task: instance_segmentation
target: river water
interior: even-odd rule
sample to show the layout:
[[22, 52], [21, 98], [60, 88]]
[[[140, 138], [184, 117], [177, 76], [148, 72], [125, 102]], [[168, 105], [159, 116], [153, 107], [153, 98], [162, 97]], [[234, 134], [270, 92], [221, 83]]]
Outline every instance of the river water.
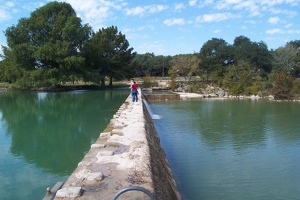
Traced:
[[[239, 100], [191, 100], [193, 101], [160, 102], [150, 103], [150, 108], [155, 118], [154, 123], [169, 161], [180, 192], [184, 200], [212, 200], [216, 199], [229, 200], [274, 200], [291, 200], [300, 199], [300, 125], [299, 121], [300, 113], [300, 104], [293, 102], [282, 102]], [[20, 93], [0, 92], [0, 199], [10, 200], [29, 199], [42, 199], [48, 187], [52, 186], [59, 181], [65, 181], [72, 172], [116, 112], [128, 96], [130, 91], [126, 90], [86, 91], [78, 91], [55, 93]]]
[[293, 200], [300, 199], [300, 104], [295, 102], [276, 102], [265, 100], [189, 100], [191, 101], [159, 102], [150, 103], [150, 108], [153, 114], [161, 117], [154, 120], [155, 127], [160, 137], [162, 146], [165, 151], [176, 181], [179, 190], [184, 200]]
[[0, 200], [18, 200], [22, 199], [35, 200], [39, 200], [43, 198], [46, 192], [46, 188], [54, 186], [54, 184], [60, 181], [65, 181], [68, 177], [75, 169], [86, 153], [108, 124], [110, 120], [131, 92], [128, 89], [124, 90], [86, 91], [78, 91], [54, 93], [41, 92], [37, 93], [7, 92], [0, 92]]

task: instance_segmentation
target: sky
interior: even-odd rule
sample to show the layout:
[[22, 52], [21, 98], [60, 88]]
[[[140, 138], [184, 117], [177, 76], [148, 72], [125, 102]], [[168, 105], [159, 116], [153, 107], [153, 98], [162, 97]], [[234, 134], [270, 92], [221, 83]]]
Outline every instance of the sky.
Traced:
[[[176, 0], [61, 0], [57, 2], [64, 2], [68, 3], [72, 6], [76, 13], [82, 20], [82, 24], [89, 24], [95, 32], [102, 28], [106, 28], [112, 26], [116, 26], [121, 33], [125, 35], [131, 46], [137, 54], [152, 53], [156, 55], [172, 56], [180, 54], [198, 53], [203, 45], [209, 40], [213, 38], [217, 38], [225, 40], [229, 44], [233, 44], [235, 37], [244, 36], [248, 38], [253, 42], [265, 42], [270, 50], [278, 48], [285, 45], [288, 41], [300, 40], [300, 0], [188, 0], [184, 1]], [[18, 20], [22, 18], [30, 18], [30, 13], [50, 2], [49, 0], [0, 0], [0, 44], [6, 46], [6, 39], [4, 32], [7, 28], [18, 24]]]

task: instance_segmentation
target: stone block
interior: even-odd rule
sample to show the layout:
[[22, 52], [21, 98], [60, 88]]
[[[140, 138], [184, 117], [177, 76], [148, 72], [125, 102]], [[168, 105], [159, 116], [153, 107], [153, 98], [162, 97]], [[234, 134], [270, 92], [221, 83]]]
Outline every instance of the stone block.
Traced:
[[78, 163], [78, 166], [84, 167], [88, 167], [93, 163], [85, 161], [80, 161], [82, 162]]
[[101, 149], [106, 147], [106, 144], [93, 144], [92, 143], [91, 148], [100, 148]]
[[100, 172], [93, 172], [95, 173], [90, 173], [86, 174], [86, 181], [91, 182], [98, 182], [104, 179], [102, 178], [104, 177], [102, 173]]
[[56, 196], [56, 197], [61, 198], [76, 198], [80, 196], [81, 196], [82, 192], [82, 188], [80, 187], [65, 187], [67, 188], [63, 188], [57, 191]]
[[111, 132], [102, 132], [100, 135], [100, 139], [107, 139], [111, 137]]

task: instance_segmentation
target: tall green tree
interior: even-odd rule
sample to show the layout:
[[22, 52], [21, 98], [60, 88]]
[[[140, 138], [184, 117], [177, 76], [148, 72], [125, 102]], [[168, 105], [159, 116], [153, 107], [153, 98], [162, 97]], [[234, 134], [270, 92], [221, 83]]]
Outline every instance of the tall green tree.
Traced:
[[263, 42], [251, 42], [250, 39], [244, 36], [240, 36], [235, 38], [233, 46], [234, 57], [233, 58], [233, 63], [235, 64], [246, 62], [250, 64], [250, 67], [260, 74], [258, 75], [266, 76], [266, 72], [267, 73], [271, 72], [272, 68], [272, 56], [265, 43]]
[[155, 54], [153, 53], [148, 53], [150, 52], [143, 54], [137, 54], [133, 60], [133, 63], [134, 61], [136, 68], [135, 66], [136, 76], [150, 76], [152, 75], [153, 61], [155, 58]]
[[12, 52], [9, 48], [2, 46], [2, 50], [4, 53], [4, 55], [9, 55], [5, 57], [3, 56], [0, 57], [4, 59], [0, 61], [0, 81], [3, 82], [13, 83], [17, 81], [20, 76], [21, 78], [24, 70], [22, 68], [18, 68], [14, 61]]
[[231, 47], [225, 40], [217, 38], [211, 38], [213, 39], [209, 40], [205, 43], [204, 44], [200, 50], [199, 56], [202, 61], [203, 71], [203, 73], [209, 75], [214, 73], [218, 75], [216, 76], [222, 77], [224, 72], [225, 72], [226, 68], [229, 64], [231, 64], [233, 58], [232, 51]]
[[130, 64], [135, 55], [132, 47], [130, 47], [129, 43], [125, 35], [118, 31], [117, 27], [113, 26], [101, 29], [93, 35], [91, 40], [87, 43], [87, 47], [85, 51], [85, 54], [87, 58], [87, 67], [95, 71], [100, 79], [101, 86], [105, 88], [105, 77], [109, 77], [109, 85], [111, 88], [113, 80], [121, 80], [125, 78], [129, 78], [133, 76], [133, 68]]
[[171, 66], [171, 61], [172, 57], [170, 56], [165, 56], [159, 55], [157, 56], [153, 54], [155, 53], [148, 53], [150, 52], [143, 54], [137, 54], [133, 60], [132, 62], [134, 62], [135, 66], [136, 76], [168, 76], [168, 71]]
[[9, 50], [4, 51], [4, 58], [12, 61], [13, 67], [22, 68], [22, 77], [18, 78], [19, 83], [24, 86], [24, 84], [29, 87], [52, 86], [57, 86], [62, 82], [74, 80], [74, 77], [80, 78], [83, 69], [84, 59], [80, 54], [85, 43], [89, 38], [91, 33], [91, 27], [81, 24], [81, 19], [77, 17], [75, 12], [71, 5], [66, 3], [51, 2], [31, 13], [30, 17], [20, 19], [17, 25], [9, 27], [5, 32], [6, 37]]

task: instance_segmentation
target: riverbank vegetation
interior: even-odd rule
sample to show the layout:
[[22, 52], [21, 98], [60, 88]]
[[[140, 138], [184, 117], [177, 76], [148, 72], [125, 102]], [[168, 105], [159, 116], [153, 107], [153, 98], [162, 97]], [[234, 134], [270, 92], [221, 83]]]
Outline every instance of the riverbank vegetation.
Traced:
[[237, 36], [232, 45], [220, 38], [211, 38], [199, 48], [199, 52], [172, 56], [153, 55], [155, 53], [137, 54], [130, 45], [125, 35], [118, 31], [117, 27], [113, 26], [94, 31], [89, 24], [83, 24], [69, 3], [51, 2], [31, 13], [30, 17], [20, 19], [18, 24], [7, 28], [5, 34], [7, 41], [7, 46], [2, 46], [2, 52], [0, 64], [0, 77], [1, 87], [25, 90], [40, 89], [54, 89], [78, 85], [82, 87], [99, 88], [112, 87], [114, 82], [126, 81], [133, 77], [137, 77], [144, 82], [144, 87], [155, 86], [159, 83], [152, 77], [160, 77], [159, 80], [168, 80], [170, 89], [175, 90], [179, 87], [185, 87], [185, 91], [200, 92], [208, 85], [219, 88], [232, 95], [258, 95], [262, 96], [271, 95], [280, 98], [297, 98], [300, 93], [300, 40], [290, 41], [280, 48], [269, 50], [265, 42], [254, 42], [244, 36]]
[[135, 71], [137, 76], [144, 76], [148, 85], [155, 85], [155, 81], [151, 81], [151, 76], [169, 77], [170, 87], [174, 90], [185, 85], [185, 91], [196, 92], [203, 92], [203, 88], [209, 87], [218, 88], [231, 95], [239, 96], [240, 95], [252, 95], [265, 96], [272, 95], [276, 98], [299, 98], [300, 90], [300, 40], [290, 41], [286, 45], [274, 50], [268, 50], [267, 45], [263, 42], [253, 42], [248, 38], [244, 36], [235, 37], [234, 44], [229, 44], [222, 39], [213, 38], [205, 43], [200, 49], [199, 53], [171, 56], [156, 56], [150, 53], [135, 56], [133, 60], [137, 66]]

